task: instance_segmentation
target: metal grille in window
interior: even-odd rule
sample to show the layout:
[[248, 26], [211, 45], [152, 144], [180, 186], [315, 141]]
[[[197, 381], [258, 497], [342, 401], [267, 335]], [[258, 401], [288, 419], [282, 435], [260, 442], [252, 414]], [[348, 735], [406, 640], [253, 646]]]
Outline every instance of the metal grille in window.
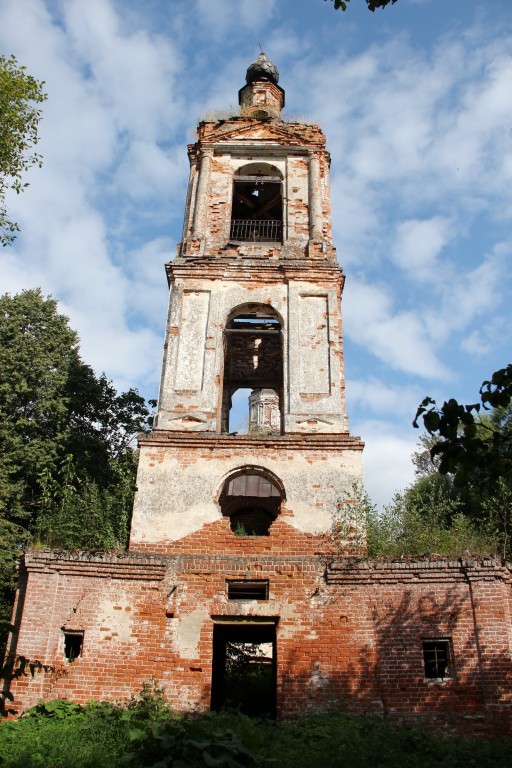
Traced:
[[234, 219], [232, 219], [231, 226], [230, 239], [235, 241], [254, 242], [282, 242], [282, 222], [275, 220]]
[[228, 599], [233, 600], [268, 600], [268, 596], [269, 584], [268, 580], [253, 581], [243, 580], [237, 581], [228, 581]]
[[435, 679], [442, 679], [447, 677], [451, 677], [451, 648], [449, 639], [441, 639], [437, 640], [429, 640], [423, 641], [423, 652], [425, 675], [426, 678]]

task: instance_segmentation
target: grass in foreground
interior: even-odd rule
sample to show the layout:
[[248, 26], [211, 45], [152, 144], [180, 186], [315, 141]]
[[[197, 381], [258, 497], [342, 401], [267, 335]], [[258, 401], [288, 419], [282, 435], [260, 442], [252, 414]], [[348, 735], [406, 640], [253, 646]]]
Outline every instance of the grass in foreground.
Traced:
[[133, 701], [126, 707], [105, 703], [92, 703], [84, 708], [62, 699], [42, 704], [16, 722], [5, 722], [0, 725], [0, 765], [4, 768], [194, 768], [201, 766], [236, 768], [243, 766], [264, 766], [280, 768], [397, 768], [439, 768], [501, 767], [511, 765], [512, 738], [485, 741], [434, 736], [415, 728], [395, 728], [376, 718], [355, 718], [340, 714], [307, 718], [288, 723], [255, 720], [238, 714], [208, 714], [198, 717], [188, 718], [175, 716], [162, 701], [146, 696]]

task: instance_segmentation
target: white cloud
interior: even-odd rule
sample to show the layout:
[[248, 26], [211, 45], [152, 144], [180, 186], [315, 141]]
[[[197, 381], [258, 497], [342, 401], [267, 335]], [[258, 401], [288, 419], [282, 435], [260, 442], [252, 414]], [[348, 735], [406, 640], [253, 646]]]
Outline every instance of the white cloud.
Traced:
[[421, 281], [432, 279], [437, 263], [438, 257], [449, 238], [451, 227], [449, 220], [441, 216], [437, 216], [427, 220], [410, 219], [399, 223], [396, 230], [396, 237], [392, 252], [392, 258], [395, 264], [400, 267], [414, 278]]
[[[126, 269], [122, 238], [135, 216], [148, 215], [139, 211], [140, 200], [149, 197], [158, 202], [164, 217], [166, 200], [184, 184], [187, 171], [185, 146], [179, 146], [184, 160], [178, 159], [177, 148], [166, 150], [158, 143], [160, 136], [167, 139], [189, 118], [178, 109], [175, 84], [181, 63], [170, 40], [144, 31], [131, 32], [124, 29], [112, 3], [102, 0], [67, 3], [57, 25], [45, 10], [44, 3], [30, 0], [21, 7], [15, 2], [5, 2], [0, 11], [0, 44], [7, 31], [23, 29], [23, 35], [14, 36], [17, 55], [37, 77], [43, 71], [49, 98], [44, 109], [40, 146], [46, 162], [42, 171], [31, 174], [31, 188], [12, 203], [12, 212], [23, 228], [15, 250], [5, 274], [4, 290], [16, 291], [26, 286], [28, 272], [31, 286], [37, 285], [61, 299], [61, 307], [80, 334], [83, 357], [99, 371], [105, 370], [122, 387], [139, 380], [155, 388], [160, 364], [162, 331], [165, 312], [156, 320], [156, 306], [160, 311], [162, 302], [156, 300], [156, 285], [149, 281], [155, 297], [149, 300], [139, 274]], [[152, 312], [143, 312], [137, 297], [145, 295]], [[160, 262], [161, 295], [165, 296], [165, 276]], [[112, 196], [122, 182], [124, 198]], [[136, 307], [140, 312], [139, 319], [134, 318]]]
[[476, 329], [463, 338], [461, 342], [461, 349], [476, 359], [485, 359], [489, 354], [497, 349], [501, 349], [505, 345], [510, 345], [512, 338], [512, 330], [508, 321], [504, 318], [496, 318], [489, 322], [483, 323], [481, 327]]
[[75, 53], [80, 57], [83, 74], [93, 86], [103, 106], [112, 116], [117, 130], [125, 130], [136, 137], [143, 137], [147, 140], [154, 139], [164, 132], [168, 136], [173, 133], [175, 113], [180, 104], [173, 87], [176, 75], [180, 72], [182, 65], [181, 57], [169, 38], [141, 30], [130, 32], [123, 28], [120, 17], [109, 0], [94, 0], [84, 3], [79, 0], [73, 0], [64, 6], [67, 31]]
[[372, 412], [381, 416], [385, 415], [410, 417], [411, 421], [424, 392], [417, 386], [410, 387], [403, 385], [394, 385], [386, 383], [373, 376], [358, 380], [351, 379], [346, 382], [347, 400], [350, 408], [357, 407], [365, 412]]
[[173, 194], [178, 194], [187, 179], [189, 167], [183, 151], [176, 148], [165, 150], [155, 143], [142, 140], [134, 140], [121, 159], [116, 172], [114, 183], [118, 191], [127, 195], [135, 201], [146, 200], [165, 195], [166, 199]]
[[439, 344], [444, 343], [446, 339], [457, 333], [466, 332], [473, 322], [479, 321], [482, 316], [495, 316], [493, 322], [499, 322], [499, 317], [503, 310], [501, 305], [505, 297], [509, 296], [512, 285], [512, 271], [508, 265], [507, 257], [511, 251], [509, 244], [501, 243], [495, 246], [492, 253], [486, 255], [482, 262], [472, 270], [466, 271], [462, 268], [454, 269], [437, 282], [438, 291], [441, 298], [440, 304], [434, 311], [430, 309], [425, 312], [425, 322], [433, 339]]
[[213, 3], [209, 0], [197, 0], [197, 11], [194, 15], [194, 20], [204, 32], [217, 41], [221, 40], [230, 34], [240, 35], [249, 32], [256, 32], [264, 26], [272, 17], [275, 11], [277, 0], [260, 0], [256, 3], [252, 0], [217, 0]]
[[136, 318], [139, 325], [147, 324], [160, 333], [163, 339], [166, 317], [166, 313], [169, 293], [163, 265], [173, 259], [175, 254], [175, 246], [169, 239], [159, 238], [145, 244], [139, 249], [127, 252], [125, 260], [125, 270], [130, 279], [129, 285], [127, 290], [130, 314], [132, 318]]
[[365, 488], [373, 502], [381, 508], [390, 501], [395, 492], [404, 488], [414, 481], [414, 467], [411, 460], [412, 453], [416, 450], [419, 434], [410, 429], [410, 437], [398, 431], [394, 423], [374, 420], [358, 421], [354, 426], [357, 433], [364, 436], [365, 446], [363, 456]]
[[420, 316], [411, 311], [394, 311], [392, 299], [386, 289], [352, 280], [344, 295], [345, 331], [353, 340], [362, 345], [394, 369], [428, 378], [443, 378], [449, 376], [449, 372], [438, 359]]

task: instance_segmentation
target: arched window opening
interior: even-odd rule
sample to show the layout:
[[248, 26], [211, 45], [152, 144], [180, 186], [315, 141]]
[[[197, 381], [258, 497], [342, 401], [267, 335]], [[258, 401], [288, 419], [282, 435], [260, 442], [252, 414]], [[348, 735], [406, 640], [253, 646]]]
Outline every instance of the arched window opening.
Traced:
[[229, 316], [225, 331], [225, 350], [222, 414], [222, 432], [250, 433], [255, 436], [260, 435], [282, 434], [282, 412], [283, 360], [281, 330], [281, 322], [274, 309], [266, 305], [250, 304], [238, 308]]
[[226, 481], [219, 499], [222, 514], [230, 518], [230, 527], [234, 534], [240, 536], [269, 536], [270, 528], [279, 512], [283, 493], [269, 477], [253, 470], [247, 470], [233, 476]]
[[230, 239], [239, 242], [282, 242], [283, 223], [282, 175], [276, 167], [265, 163], [250, 163], [241, 167], [234, 175], [232, 205]]

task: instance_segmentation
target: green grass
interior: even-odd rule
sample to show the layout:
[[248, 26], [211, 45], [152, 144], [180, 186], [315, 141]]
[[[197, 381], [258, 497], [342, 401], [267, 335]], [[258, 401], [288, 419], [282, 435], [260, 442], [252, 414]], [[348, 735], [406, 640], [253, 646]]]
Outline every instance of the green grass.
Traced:
[[208, 714], [191, 718], [178, 717], [146, 696], [135, 700], [126, 708], [108, 704], [91, 704], [81, 709], [63, 700], [41, 706], [29, 716], [0, 724], [0, 765], [4, 768], [163, 768], [175, 768], [261, 766], [280, 768], [406, 768], [472, 768], [498, 768], [512, 764], [512, 739], [479, 740], [433, 736], [415, 728], [394, 728], [378, 718], [350, 717], [340, 714], [305, 718], [291, 722], [260, 721], [237, 714]]

